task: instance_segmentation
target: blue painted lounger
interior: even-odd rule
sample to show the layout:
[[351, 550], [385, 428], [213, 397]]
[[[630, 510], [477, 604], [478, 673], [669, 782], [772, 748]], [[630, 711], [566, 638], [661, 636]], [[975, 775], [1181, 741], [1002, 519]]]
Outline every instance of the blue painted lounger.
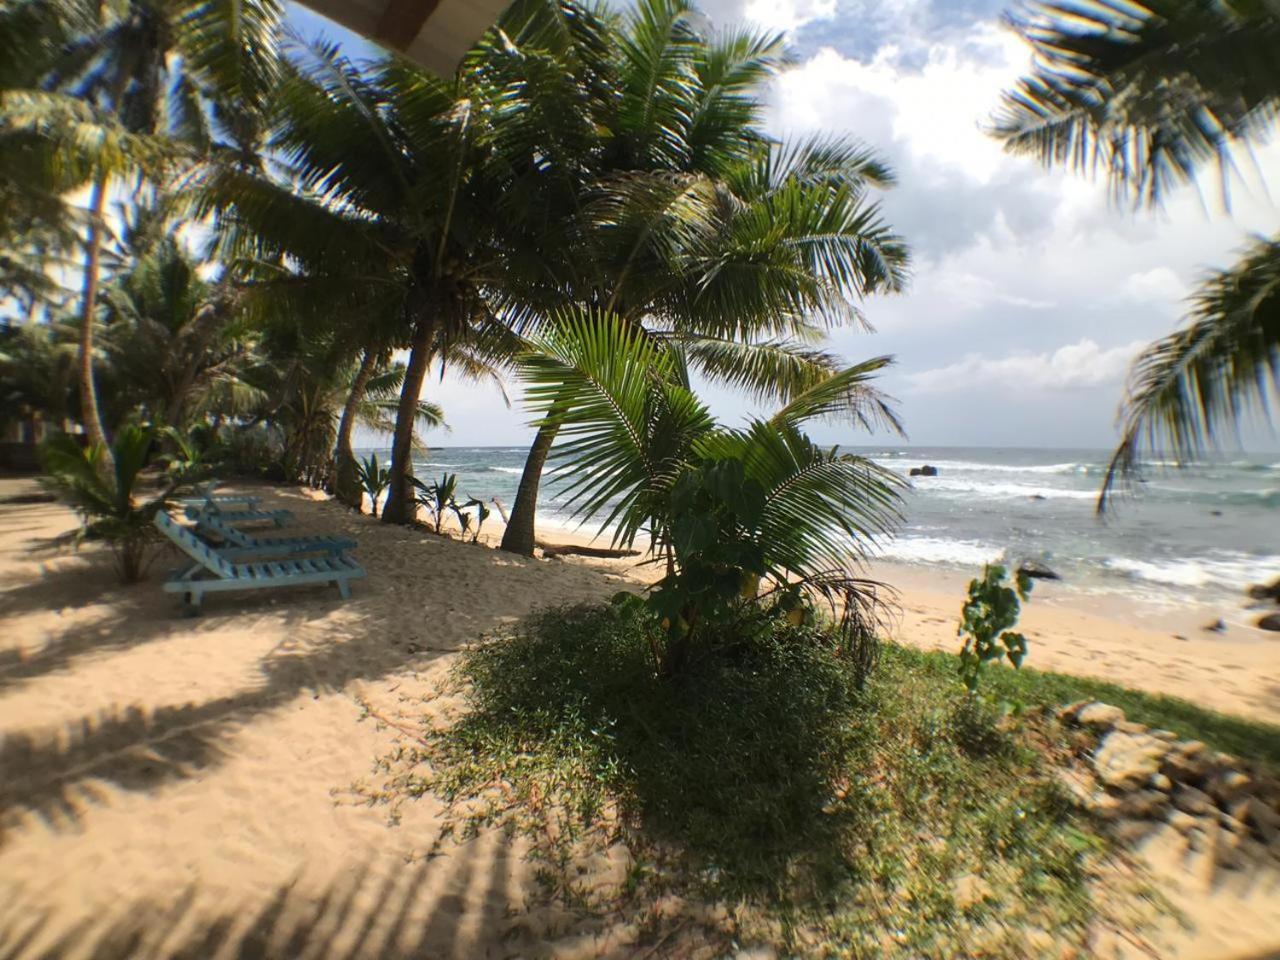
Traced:
[[350, 597], [350, 581], [365, 577], [365, 570], [354, 560], [345, 556], [310, 558], [296, 558], [256, 563], [235, 563], [222, 556], [202, 541], [190, 530], [175, 522], [166, 512], [156, 512], [154, 523], [168, 538], [194, 562], [186, 568], [175, 572], [163, 586], [165, 592], [183, 594], [190, 610], [198, 610], [206, 593], [233, 590], [246, 590], [323, 583], [336, 585], [343, 600]]
[[218, 481], [210, 481], [201, 489], [197, 488], [197, 495], [189, 498], [183, 498], [178, 501], [183, 506], [197, 507], [207, 506], [214, 510], [229, 506], [235, 506], [247, 509], [256, 509], [263, 498], [255, 495], [215, 495], [214, 491], [219, 485]]
[[336, 536], [269, 537], [256, 537], [225, 523], [218, 513], [209, 513], [202, 516], [197, 529], [215, 534], [226, 545], [213, 548], [220, 556], [232, 560], [256, 557], [321, 553], [336, 556], [357, 548], [358, 542], [350, 537]]
[[271, 522], [277, 527], [283, 527], [294, 518], [291, 511], [282, 509], [270, 510], [253, 509], [235, 510], [223, 510], [215, 504], [211, 509], [208, 503], [184, 506], [185, 517], [203, 526], [207, 518], [216, 514], [226, 525], [237, 524]]

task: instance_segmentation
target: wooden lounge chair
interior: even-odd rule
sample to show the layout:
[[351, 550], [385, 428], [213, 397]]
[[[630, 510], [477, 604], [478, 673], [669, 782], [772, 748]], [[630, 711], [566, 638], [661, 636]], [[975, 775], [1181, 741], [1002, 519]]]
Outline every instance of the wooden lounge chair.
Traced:
[[227, 525], [269, 522], [280, 528], [286, 525], [294, 518], [292, 512], [284, 509], [265, 510], [261, 509], [248, 509], [226, 510], [215, 504], [204, 502], [196, 505], [188, 505], [183, 508], [186, 517], [201, 526], [206, 526], [206, 519], [215, 515]]
[[198, 532], [214, 534], [225, 545], [213, 547], [221, 557], [232, 560], [271, 556], [290, 556], [309, 553], [320, 553], [336, 556], [357, 548], [357, 540], [342, 536], [258, 537], [237, 529], [224, 521], [219, 513], [204, 514], [198, 526]]
[[254, 509], [258, 507], [262, 498], [256, 495], [232, 495], [214, 494], [218, 486], [218, 481], [210, 481], [202, 488], [197, 489], [195, 497], [181, 498], [178, 502], [184, 506], [199, 507], [205, 504], [211, 508], [221, 508], [232, 506], [247, 509]]
[[268, 588], [323, 583], [336, 585], [343, 600], [350, 597], [350, 581], [365, 577], [365, 571], [354, 559], [344, 556], [309, 558], [294, 558], [254, 563], [236, 563], [224, 557], [163, 511], [158, 511], [153, 522], [161, 532], [193, 561], [188, 567], [175, 571], [163, 586], [165, 592], [182, 594], [190, 613], [198, 612], [205, 593]]

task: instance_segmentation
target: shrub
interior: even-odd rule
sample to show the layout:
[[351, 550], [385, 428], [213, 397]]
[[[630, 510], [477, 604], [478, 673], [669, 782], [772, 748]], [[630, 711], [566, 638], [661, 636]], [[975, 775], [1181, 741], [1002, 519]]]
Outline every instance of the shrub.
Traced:
[[370, 497], [372, 515], [376, 518], [378, 514], [378, 501], [382, 494], [390, 484], [390, 473], [389, 469], [380, 465], [375, 452], [357, 463], [356, 468], [357, 479], [361, 489]]
[[[176, 491], [198, 478], [194, 452], [176, 431], [129, 423], [118, 431], [111, 447], [115, 467], [110, 469], [104, 448], [98, 445], [82, 446], [75, 437], [59, 433], [44, 442], [41, 453], [46, 483], [60, 493], [83, 518], [79, 537], [106, 541], [116, 555], [122, 577], [127, 584], [141, 580], [148, 565], [148, 555], [158, 539], [153, 520], [156, 512], [166, 508]], [[158, 494], [146, 499], [139, 499], [140, 479], [144, 470], [154, 465], [164, 467]], [[159, 455], [160, 441], [169, 440], [179, 451], [174, 455]]]

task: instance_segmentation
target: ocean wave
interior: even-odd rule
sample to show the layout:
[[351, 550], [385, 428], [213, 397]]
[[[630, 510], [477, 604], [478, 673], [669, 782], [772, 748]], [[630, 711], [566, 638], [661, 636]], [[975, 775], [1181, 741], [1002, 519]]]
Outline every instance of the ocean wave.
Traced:
[[[999, 464], [965, 461], [922, 459], [920, 465], [926, 463], [937, 468], [940, 474], [950, 471], [969, 473], [1019, 473], [1042, 474], [1068, 474], [1078, 472], [1082, 465], [1075, 462], [1043, 465], [1021, 465]], [[876, 455], [871, 458], [879, 462], [876, 458], [883, 455]]]
[[1249, 556], [1242, 553], [1229, 556], [1180, 558], [1164, 560], [1143, 560], [1125, 557], [1116, 557], [1104, 561], [1104, 567], [1131, 579], [1172, 586], [1189, 587], [1221, 586], [1241, 590], [1248, 584], [1280, 575], [1280, 556]]
[[516, 475], [521, 475], [523, 472], [523, 468], [496, 466], [490, 466], [487, 468], [491, 471]]
[[883, 545], [879, 552], [881, 558], [909, 563], [934, 563], [976, 566], [1001, 560], [1005, 552], [1003, 548], [978, 541], [928, 537], [899, 537]]
[[1096, 497], [1096, 491], [1007, 482], [986, 483], [974, 480], [953, 479], [939, 476], [924, 478], [914, 487], [918, 491], [933, 491], [942, 493], [953, 499], [966, 494], [966, 498], [1007, 500], [1040, 498], [1053, 499], [1091, 500]]

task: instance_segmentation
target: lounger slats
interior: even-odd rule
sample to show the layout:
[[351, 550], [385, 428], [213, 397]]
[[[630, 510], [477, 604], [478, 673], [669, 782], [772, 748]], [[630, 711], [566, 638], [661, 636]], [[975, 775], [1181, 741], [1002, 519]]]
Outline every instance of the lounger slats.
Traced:
[[164, 585], [165, 592], [184, 594], [192, 605], [198, 607], [205, 593], [231, 590], [312, 584], [334, 584], [344, 599], [350, 595], [349, 581], [365, 577], [365, 571], [356, 561], [340, 553], [331, 557], [278, 559], [252, 563], [233, 563], [211, 548], [190, 529], [177, 523], [167, 513], [160, 511], [155, 515], [154, 524], [167, 538], [193, 561], [194, 565], [174, 573]]

